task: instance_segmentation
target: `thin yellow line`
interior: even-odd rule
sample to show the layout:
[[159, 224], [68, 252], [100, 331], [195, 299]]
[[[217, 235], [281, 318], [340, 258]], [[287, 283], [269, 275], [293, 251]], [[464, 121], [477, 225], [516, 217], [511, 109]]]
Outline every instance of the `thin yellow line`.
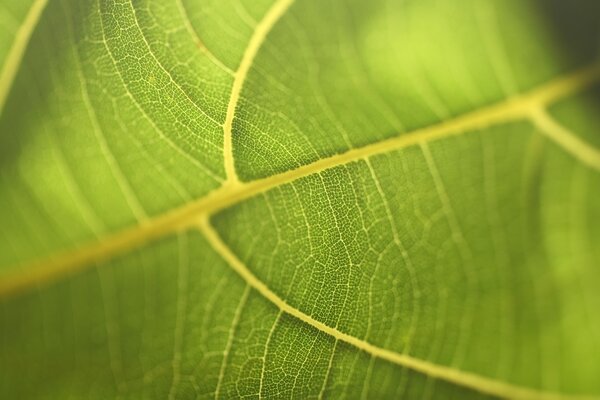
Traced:
[[15, 36], [11, 49], [10, 49], [3, 67], [0, 73], [0, 115], [2, 115], [3, 109], [13, 82], [26, 50], [31, 36], [42, 14], [44, 9], [47, 4], [47, 0], [35, 0], [29, 10], [23, 23], [18, 30]]
[[245, 306], [251, 289], [250, 285], [246, 285], [236, 309], [234, 313], [233, 319], [230, 325], [230, 329], [228, 334], [227, 341], [223, 354], [218, 376], [217, 385], [214, 394], [214, 398], [217, 399], [221, 398], [220, 393], [222, 382], [225, 375], [225, 371], [234, 340], [236, 330], [240, 321], [243, 309]]
[[531, 116], [532, 120], [542, 133], [556, 143], [566, 151], [585, 165], [600, 172], [600, 151], [587, 143], [561, 125], [546, 112], [542, 107], [534, 110]]
[[192, 24], [187, 10], [183, 4], [181, 0], [176, 0], [176, 3], [187, 31], [194, 41], [199, 50], [205, 54], [209, 60], [223, 70], [229, 75], [234, 76], [235, 73], [215, 56], [204, 44], [199, 37], [199, 36]]
[[431, 377], [442, 380], [486, 394], [503, 398], [526, 399], [594, 399], [594, 397], [545, 392], [500, 381], [472, 373], [437, 364], [379, 347], [333, 328], [315, 319], [287, 303], [269, 288], [265, 283], [261, 281], [243, 264], [222, 240], [210, 224], [208, 217], [198, 221], [198, 227], [216, 252], [253, 288], [282, 311], [337, 339], [347, 343], [373, 356], [424, 374]]
[[233, 154], [232, 125], [236, 109], [245, 80], [256, 55], [270, 31], [278, 21], [285, 13], [294, 0], [277, 0], [271, 7], [260, 22], [256, 27], [254, 32], [243, 55], [241, 62], [235, 74], [234, 80], [226, 113], [226, 117], [223, 125], [224, 137], [224, 155], [227, 183], [234, 185], [239, 182], [235, 169]]
[[169, 233], [191, 226], [202, 216], [210, 215], [244, 200], [278, 186], [318, 172], [364, 158], [455, 135], [464, 134], [494, 124], [530, 117], [532, 110], [546, 105], [575, 92], [600, 79], [600, 65], [594, 65], [548, 83], [522, 96], [474, 111], [439, 124], [434, 125], [320, 160], [302, 167], [265, 178], [232, 186], [227, 184], [204, 197], [147, 220], [143, 225], [138, 225], [111, 235], [82, 247], [11, 269], [11, 271], [0, 278], [0, 299], [53, 281], [81, 270]]

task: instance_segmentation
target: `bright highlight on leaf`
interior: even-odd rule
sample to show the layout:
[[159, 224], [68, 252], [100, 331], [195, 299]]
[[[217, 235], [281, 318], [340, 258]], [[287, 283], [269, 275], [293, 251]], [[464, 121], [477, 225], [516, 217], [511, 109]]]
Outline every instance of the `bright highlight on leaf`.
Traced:
[[0, 397], [10, 399], [84, 398], [103, 399], [282, 398], [415, 399], [600, 399], [600, 115], [599, 6], [595, 1], [487, 0], [330, 0], [4, 0], [0, 7]]

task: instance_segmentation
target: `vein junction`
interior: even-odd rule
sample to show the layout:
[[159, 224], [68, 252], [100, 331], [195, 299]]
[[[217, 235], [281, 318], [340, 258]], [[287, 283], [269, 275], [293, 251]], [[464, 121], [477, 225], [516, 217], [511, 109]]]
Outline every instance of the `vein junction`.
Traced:
[[101, 262], [158, 238], [193, 226], [200, 220], [252, 197], [276, 187], [331, 168], [369, 157], [452, 136], [465, 134], [497, 124], [526, 119], [533, 120], [543, 133], [576, 158], [587, 165], [599, 167], [598, 152], [549, 118], [540, 110], [557, 101], [587, 87], [600, 80], [600, 64], [595, 64], [541, 86], [527, 93], [428, 127], [423, 128], [388, 139], [313, 162], [304, 166], [254, 181], [226, 184], [204, 197], [149, 219], [144, 223], [116, 233], [77, 249], [15, 268], [0, 279], [0, 299], [47, 284], [93, 266]]
[[268, 11], [265, 16], [256, 27], [254, 32], [244, 53], [239, 67], [234, 76], [234, 79], [226, 113], [226, 118], [223, 125], [224, 137], [224, 152], [225, 170], [227, 179], [226, 183], [234, 185], [239, 183], [234, 164], [232, 136], [233, 130], [233, 120], [235, 115], [235, 111], [240, 98], [240, 94], [250, 68], [258, 51], [265, 40], [267, 35], [280, 18], [282, 17], [294, 0], [277, 0]]
[[[224, 158], [227, 180], [222, 188], [203, 198], [150, 220], [144, 224], [115, 234], [77, 250], [63, 254], [51, 259], [25, 266], [0, 280], [0, 299], [65, 277], [162, 236], [178, 231], [195, 227], [199, 229], [214, 249], [248, 285], [284, 312], [331, 336], [373, 356], [433, 377], [486, 394], [506, 398], [568, 399], [583, 399], [588, 397], [571, 396], [541, 391], [514, 385], [423, 360], [382, 348], [328, 326], [287, 303], [254, 275], [235, 255], [210, 224], [209, 219], [211, 215], [251, 197], [297, 179], [357, 160], [450, 136], [468, 133], [491, 125], [523, 119], [530, 119], [543, 134], [588, 167], [600, 171], [600, 152], [554, 121], [545, 109], [550, 104], [600, 80], [600, 66], [595, 65], [549, 83], [531, 92], [441, 123], [314, 162], [296, 169], [247, 183], [240, 182], [235, 172], [232, 134], [234, 117], [244, 83], [257, 53], [270, 31], [295, 0], [277, 0], [269, 10], [261, 22], [257, 25], [235, 74], [223, 128], [224, 136]], [[36, 0], [16, 38], [9, 57], [0, 74], [0, 112], [30, 36], [46, 4], [47, 0]]]
[[550, 116], [546, 110], [540, 107], [532, 111], [531, 119], [541, 132], [585, 165], [600, 172], [600, 151], [587, 143], [561, 125]]
[[[0, 281], [0, 299], [64, 278], [78, 271], [92, 267], [119, 254], [140, 246], [152, 240], [175, 232], [192, 228], [199, 228], [211, 245], [250, 286], [283, 311], [327, 334], [373, 356], [418, 372], [490, 395], [506, 398], [571, 399], [592, 398], [565, 395], [540, 391], [503, 382], [419, 359], [379, 347], [330, 327], [288, 304], [261, 281], [236, 257], [218, 235], [209, 222], [210, 216], [222, 210], [273, 188], [328, 169], [354, 161], [451, 136], [464, 134], [496, 124], [519, 120], [531, 120], [545, 135], [587, 166], [600, 170], [600, 153], [556, 122], [544, 111], [548, 105], [589, 86], [600, 79], [600, 65], [594, 65], [550, 82], [528, 93], [463, 115], [444, 122], [314, 162], [296, 169], [258, 180], [245, 183], [226, 184], [207, 196], [151, 219], [146, 223], [115, 234], [81, 248], [55, 257], [18, 268], [16, 272], [4, 276]], [[281, 1], [279, 13], [283, 11], [290, 1]], [[237, 96], [243, 82], [241, 78]], [[234, 100], [233, 111], [238, 100]]]

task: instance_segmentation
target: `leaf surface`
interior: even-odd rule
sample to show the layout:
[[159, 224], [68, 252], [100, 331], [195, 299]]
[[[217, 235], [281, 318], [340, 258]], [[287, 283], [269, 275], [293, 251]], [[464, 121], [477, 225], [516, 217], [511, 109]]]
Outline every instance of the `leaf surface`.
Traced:
[[0, 389], [3, 398], [460, 398], [600, 398], [600, 294], [600, 158], [597, 45], [599, 8], [592, 0], [563, 4], [533, 1], [321, 1], [61, 0], [5, 1], [0, 8]]

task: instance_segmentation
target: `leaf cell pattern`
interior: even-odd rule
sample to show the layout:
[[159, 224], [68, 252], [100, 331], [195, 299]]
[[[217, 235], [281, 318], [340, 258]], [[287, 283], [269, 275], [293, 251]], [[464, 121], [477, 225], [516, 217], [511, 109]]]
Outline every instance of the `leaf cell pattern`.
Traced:
[[600, 297], [595, 287], [600, 280], [600, 148], [597, 98], [600, 69], [597, 59], [598, 5], [584, 0], [563, 7], [560, 32], [574, 44], [566, 52], [544, 13], [556, 6], [529, 1], [456, 1], [170, 0], [9, 0], [0, 5], [0, 390], [3, 398], [416, 398], [519, 398], [560, 399], [600, 397]]

